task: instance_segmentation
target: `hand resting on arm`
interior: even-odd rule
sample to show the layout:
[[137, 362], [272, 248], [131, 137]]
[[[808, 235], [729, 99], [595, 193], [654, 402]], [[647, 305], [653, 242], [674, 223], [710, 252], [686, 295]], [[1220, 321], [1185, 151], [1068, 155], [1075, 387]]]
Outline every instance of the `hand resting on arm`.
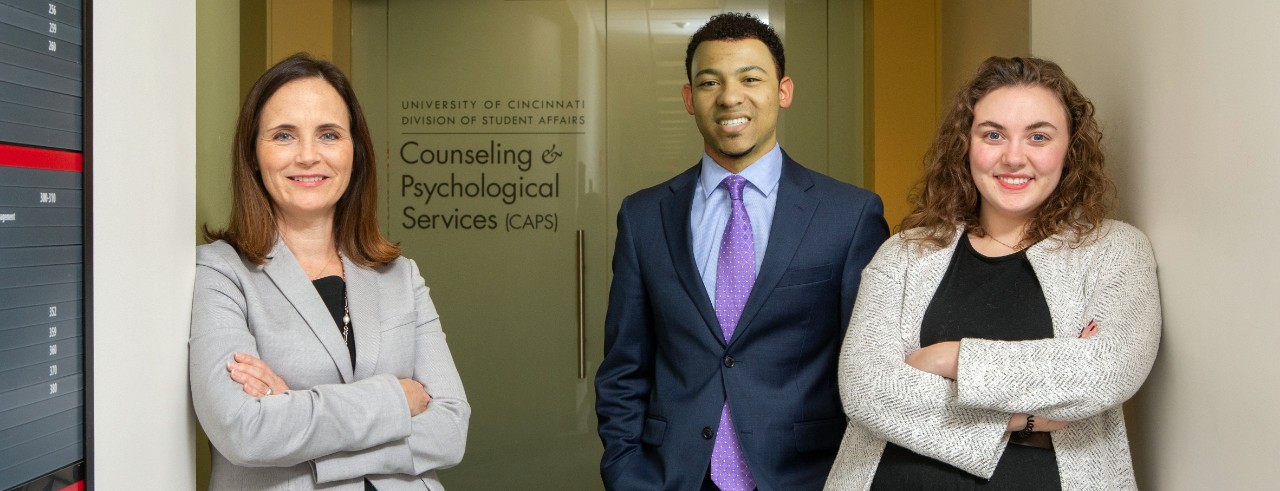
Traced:
[[[957, 378], [960, 341], [946, 341], [923, 347], [907, 356], [906, 363], [919, 370], [941, 376], [953, 380]], [[1058, 421], [1037, 417], [1032, 431], [1041, 432], [1049, 432], [1058, 430], [1066, 427], [1068, 423], [1064, 421]], [[1018, 431], [1026, 427], [1028, 415], [1023, 413], [1016, 413], [1011, 416], [1008, 426], [1008, 431]], [[1093, 320], [1081, 330], [1080, 339], [1086, 339], [1091, 338], [1099, 332], [1099, 328]]]
[[[287, 383], [275, 373], [265, 361], [244, 353], [236, 353], [233, 360], [227, 363], [227, 369], [232, 380], [242, 385], [244, 392], [253, 397], [261, 398], [270, 395], [278, 395], [290, 390]], [[424, 385], [415, 380], [409, 379], [400, 379], [399, 383], [404, 392], [411, 416], [416, 416], [426, 410], [430, 402], [431, 398]]]

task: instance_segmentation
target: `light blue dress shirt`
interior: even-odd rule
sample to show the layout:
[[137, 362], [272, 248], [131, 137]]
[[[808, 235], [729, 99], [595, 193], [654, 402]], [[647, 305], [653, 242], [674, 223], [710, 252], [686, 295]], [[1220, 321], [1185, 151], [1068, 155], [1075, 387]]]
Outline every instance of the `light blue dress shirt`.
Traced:
[[[714, 305], [718, 258], [724, 230], [731, 213], [731, 201], [727, 190], [719, 184], [731, 174], [704, 153], [699, 176], [692, 201], [690, 223], [694, 258], [709, 298]], [[774, 148], [739, 174], [749, 182], [743, 192], [743, 200], [752, 226], [756, 270], [757, 276], [765, 254], [777, 200], [777, 190], [782, 168], [782, 153], [779, 145], [775, 144]]]

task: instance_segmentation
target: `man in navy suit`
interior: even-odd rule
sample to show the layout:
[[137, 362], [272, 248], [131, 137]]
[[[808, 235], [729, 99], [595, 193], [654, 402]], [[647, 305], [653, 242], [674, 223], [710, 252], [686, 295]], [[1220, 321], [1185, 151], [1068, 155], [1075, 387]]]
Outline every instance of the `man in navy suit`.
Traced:
[[685, 61], [689, 83], [683, 87], [683, 100], [704, 139], [705, 154], [697, 165], [666, 182], [627, 197], [621, 205], [605, 336], [604, 357], [596, 378], [598, 430], [605, 447], [600, 469], [606, 488], [613, 490], [817, 490], [824, 484], [846, 425], [836, 383], [837, 354], [847, 327], [863, 269], [888, 235], [881, 200], [874, 194], [804, 168], [784, 154], [776, 142], [777, 113], [791, 104], [794, 84], [785, 74], [783, 48], [774, 30], [748, 14], [716, 15], [690, 39]]

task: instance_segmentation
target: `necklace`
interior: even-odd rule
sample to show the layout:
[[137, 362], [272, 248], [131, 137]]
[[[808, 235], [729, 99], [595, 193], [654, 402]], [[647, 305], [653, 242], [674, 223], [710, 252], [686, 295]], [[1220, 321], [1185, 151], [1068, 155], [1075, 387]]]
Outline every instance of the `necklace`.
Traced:
[[[987, 236], [998, 243], [1012, 250], [1017, 251], [1022, 250], [1022, 247], [1018, 247], [1013, 246], [1006, 243], [1002, 241], [997, 238], [992, 234], [988, 234]], [[1019, 240], [1018, 243], [1019, 246], [1021, 245], [1022, 240]]]
[[339, 266], [343, 268], [340, 275], [343, 280], [344, 313], [342, 319], [343, 323], [342, 328], [342, 332], [344, 343], [349, 345], [350, 319], [347, 290], [345, 280], [345, 269], [342, 265], [340, 253], [337, 253]]
[[350, 317], [347, 298], [345, 284], [343, 289], [344, 297], [344, 312], [342, 320], [343, 321], [342, 330], [342, 335], [344, 340], [344, 344], [349, 344], [350, 321]]
[[[325, 274], [333, 263], [333, 259], [336, 255], [341, 268], [341, 254], [335, 250], [333, 256], [327, 256], [321, 270], [313, 276], [307, 270], [307, 266], [303, 265], [301, 258], [297, 255], [296, 250], [290, 243], [289, 239], [285, 238], [283, 234], [279, 237], [284, 241], [286, 246], [295, 254], [295, 259], [302, 268], [304, 273], [313, 281], [319, 278], [323, 278]], [[345, 278], [345, 275], [341, 275]]]
[[[324, 277], [325, 271], [326, 273], [334, 261], [330, 258], [325, 261], [323, 268], [314, 276], [310, 278], [314, 281], [316, 279]], [[339, 261], [340, 264], [340, 255], [338, 255]]]

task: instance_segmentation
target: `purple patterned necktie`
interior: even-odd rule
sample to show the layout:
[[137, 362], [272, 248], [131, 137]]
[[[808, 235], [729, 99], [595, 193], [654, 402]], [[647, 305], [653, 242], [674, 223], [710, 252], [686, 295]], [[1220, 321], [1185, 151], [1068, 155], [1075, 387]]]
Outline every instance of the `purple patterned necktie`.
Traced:
[[[722, 237], [717, 266], [715, 297], [715, 310], [726, 343], [731, 339], [755, 281], [755, 252], [752, 229], [743, 200], [742, 192], [747, 181], [739, 175], [729, 175], [720, 184], [728, 189], [732, 205], [732, 211]], [[749, 491], [755, 488], [755, 482], [741, 448], [726, 399], [715, 439], [711, 464], [711, 479], [722, 491]]]

